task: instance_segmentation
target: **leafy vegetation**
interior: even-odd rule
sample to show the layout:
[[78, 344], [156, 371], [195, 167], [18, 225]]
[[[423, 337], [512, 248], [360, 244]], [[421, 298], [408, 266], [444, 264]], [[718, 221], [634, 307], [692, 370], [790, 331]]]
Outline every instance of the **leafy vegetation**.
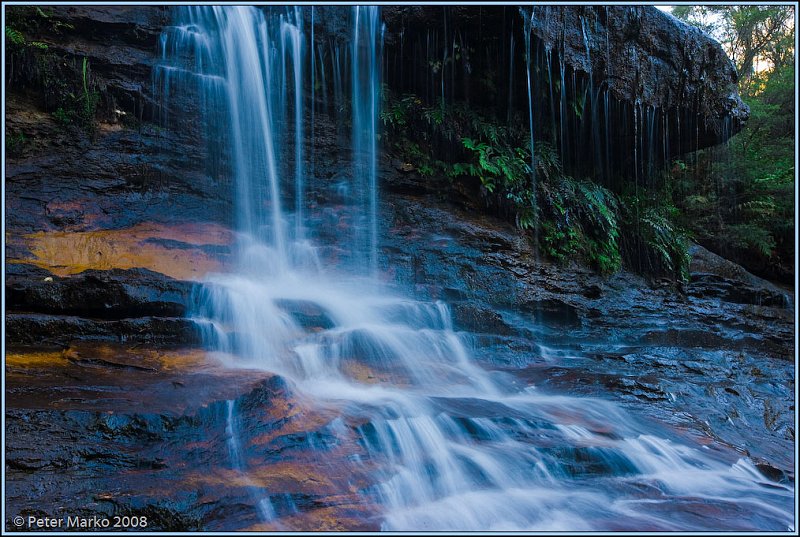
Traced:
[[622, 197], [623, 214], [621, 228], [621, 234], [626, 265], [641, 273], [663, 275], [679, 281], [688, 280], [690, 258], [688, 251], [690, 235], [676, 221], [680, 209], [663, 201], [669, 198], [662, 195], [645, 198], [632, 193]]
[[[528, 130], [518, 124], [503, 125], [461, 104], [444, 105], [441, 101], [429, 108], [415, 95], [393, 96], [386, 91], [382, 116], [395, 152], [424, 177], [441, 177], [451, 181], [477, 180], [487, 204], [499, 214], [514, 222], [520, 230], [527, 233], [545, 256], [559, 262], [583, 261], [603, 273], [611, 273], [620, 269], [625, 259], [635, 259], [625, 248], [646, 248], [650, 263], [629, 266], [653, 272], [683, 275], [686, 271], [684, 237], [675, 226], [657, 219], [657, 212], [630, 211], [618, 195], [586, 178], [576, 179], [565, 173], [558, 152], [547, 142], [536, 142], [532, 171]], [[640, 214], [649, 220], [630, 226]], [[623, 230], [635, 239], [622, 241]]]
[[7, 132], [5, 138], [5, 146], [7, 154], [14, 156], [20, 154], [28, 142], [28, 140], [24, 133], [20, 132], [14, 133]]
[[30, 38], [29, 36], [43, 36], [60, 37], [65, 30], [73, 29], [72, 25], [56, 19], [49, 9], [36, 6], [10, 6], [7, 11], [5, 34], [7, 50], [6, 61], [7, 85], [22, 89], [41, 98], [44, 109], [51, 113], [56, 122], [64, 127], [77, 126], [90, 135], [94, 134], [96, 126], [95, 118], [100, 97], [91, 73], [89, 59], [56, 53], [48, 43]]
[[48, 44], [41, 41], [28, 41], [20, 31], [10, 26], [5, 26], [5, 34], [8, 46], [20, 48], [32, 47], [44, 50], [48, 49]]

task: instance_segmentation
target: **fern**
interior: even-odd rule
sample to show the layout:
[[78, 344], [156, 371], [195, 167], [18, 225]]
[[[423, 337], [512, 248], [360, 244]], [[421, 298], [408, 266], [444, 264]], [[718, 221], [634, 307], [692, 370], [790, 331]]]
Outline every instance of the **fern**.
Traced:
[[737, 205], [737, 210], [759, 217], [770, 217], [775, 214], [777, 207], [775, 201], [772, 197], [766, 196], [741, 203]]
[[41, 41], [27, 41], [23, 34], [18, 30], [9, 26], [5, 26], [5, 34], [9, 44], [20, 47], [33, 47], [42, 50], [46, 50], [50, 46], [46, 43]]
[[536, 149], [536, 168], [537, 176], [549, 180], [555, 179], [563, 176], [563, 169], [557, 152], [551, 145], [545, 142], [538, 142]]
[[638, 230], [639, 236], [635, 247], [641, 250], [638, 254], [646, 259], [649, 266], [639, 268], [652, 273], [667, 273], [683, 280], [688, 279], [688, 268], [689, 260], [687, 235], [676, 227], [664, 213], [664, 208], [647, 207], [642, 209], [638, 222]]
[[580, 204], [589, 220], [594, 224], [605, 231], [609, 231], [616, 228], [617, 224], [617, 214], [618, 207], [616, 197], [609, 191], [601, 186], [589, 181], [581, 181], [576, 184], [577, 190], [580, 194], [582, 199]]
[[732, 246], [742, 250], [752, 250], [767, 258], [771, 257], [776, 246], [775, 239], [769, 231], [755, 224], [750, 223], [742, 224], [729, 225], [726, 231], [726, 235]]
[[26, 40], [21, 32], [9, 26], [5, 26], [5, 36], [9, 43], [14, 45], [21, 46], [26, 46]]

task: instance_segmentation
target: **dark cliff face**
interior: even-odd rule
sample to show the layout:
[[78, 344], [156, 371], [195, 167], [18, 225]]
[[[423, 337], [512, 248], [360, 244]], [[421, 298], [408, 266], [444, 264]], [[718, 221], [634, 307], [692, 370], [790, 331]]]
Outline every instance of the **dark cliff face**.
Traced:
[[[597, 85], [605, 82], [613, 95], [620, 100], [665, 109], [690, 107], [701, 116], [698, 123], [702, 130], [699, 147], [713, 145], [736, 133], [749, 115], [749, 109], [738, 96], [736, 71], [720, 44], [701, 31], [651, 6], [563, 6], [556, 8], [542, 6], [533, 8], [531, 21], [534, 34], [552, 48], [560, 51], [565, 61], [574, 69], [589, 74]], [[722, 123], [726, 119], [732, 126], [724, 133]]]
[[[46, 55], [59, 57], [68, 62], [76, 59], [87, 58], [91, 67], [91, 75], [102, 97], [100, 113], [109, 117], [117, 110], [140, 119], [149, 119], [152, 115], [151, 71], [157, 57], [157, 44], [162, 28], [169, 20], [169, 8], [149, 6], [54, 6], [41, 13], [18, 11], [19, 17], [30, 21], [32, 37], [47, 44]], [[19, 89], [26, 90], [37, 89], [36, 75], [49, 75], [29, 68], [10, 80], [10, 94]]]
[[592, 77], [596, 85], [606, 84], [617, 99], [663, 108], [684, 107], [689, 101], [700, 100], [700, 110], [710, 121], [728, 117], [736, 124], [746, 121], [750, 112], [738, 95], [736, 70], [719, 43], [705, 33], [652, 6], [535, 6], [530, 10], [526, 8], [485, 6], [479, 9], [465, 6], [440, 7], [402, 6], [386, 6], [382, 10], [386, 28], [387, 49], [398, 46], [402, 40], [409, 41], [414, 33], [432, 29], [444, 31], [449, 22], [452, 32], [465, 39], [489, 39], [495, 42], [516, 34], [518, 50], [522, 48], [524, 19], [529, 17], [533, 36], [547, 49], [559, 54], [570, 68]]
[[389, 86], [400, 92], [412, 92], [434, 101], [442, 94], [445, 100], [461, 100], [493, 110], [497, 117], [528, 116], [526, 48], [530, 46], [530, 74], [535, 137], [558, 147], [563, 161], [601, 160], [579, 171], [591, 176], [610, 169], [613, 174], [639, 177], [674, 156], [724, 142], [739, 130], [750, 112], [737, 93], [735, 70], [719, 44], [706, 34], [651, 6], [474, 6], [390, 6], [382, 9], [386, 27], [386, 60]]
[[[750, 113], [737, 94], [735, 70], [718, 43], [700, 31], [650, 6], [537, 6], [529, 10], [515, 6], [387, 6], [381, 9], [385, 26], [385, 80], [396, 93], [411, 91], [434, 100], [439, 96], [438, 77], [448, 73], [442, 84], [444, 98], [494, 106], [505, 115], [509, 109], [527, 116], [527, 87], [525, 83], [524, 32], [530, 27], [534, 94], [547, 98], [592, 101], [591, 114], [584, 114], [582, 131], [600, 128], [587, 122], [615, 122], [616, 144], [621, 145], [648, 121], [661, 127], [668, 144], [648, 143], [667, 146], [668, 157], [722, 142], [737, 132]], [[157, 122], [165, 112], [152, 75], [159, 53], [159, 35], [171, 18], [171, 8], [150, 6], [53, 6], [46, 24], [39, 25], [35, 38], [49, 43], [49, 53], [77, 64], [84, 57], [89, 60], [92, 76], [101, 97], [97, 113], [112, 121], [121, 116]], [[316, 46], [348, 46], [349, 10], [340, 7], [316, 6], [314, 18]], [[192, 120], [193, 99], [171, 96], [172, 118], [183, 114], [187, 120], [172, 130], [190, 144], [198, 123]], [[33, 69], [13, 68], [9, 94], [28, 93], [35, 84]], [[536, 124], [562, 121], [558, 102], [551, 116], [546, 105]], [[613, 102], [604, 108], [596, 104], [607, 93]], [[560, 134], [578, 139], [577, 131]], [[310, 28], [310, 9], [303, 12]], [[566, 89], [558, 86], [559, 74], [565, 82]]]

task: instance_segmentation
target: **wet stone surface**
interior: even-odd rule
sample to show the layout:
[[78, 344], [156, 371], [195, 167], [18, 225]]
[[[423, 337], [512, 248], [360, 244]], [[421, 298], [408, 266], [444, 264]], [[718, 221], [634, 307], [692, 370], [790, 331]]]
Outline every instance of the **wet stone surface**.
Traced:
[[[149, 124], [100, 123], [95, 140], [64, 128], [18, 93], [6, 102], [10, 127], [34, 140], [8, 163], [5, 188], [7, 222], [6, 497], [16, 514], [44, 516], [134, 514], [148, 517], [150, 530], [378, 530], [382, 524], [373, 473], [389, 455], [371, 450], [380, 424], [335, 407], [311, 405], [283, 378], [264, 371], [231, 366], [230, 357], [209, 355], [200, 348], [197, 328], [187, 317], [195, 284], [209, 273], [229, 270], [235, 243], [230, 179], [205, 167], [207, 147], [200, 143], [189, 113], [168, 131]], [[540, 263], [528, 240], [512, 227], [482, 215], [473, 191], [439, 193], [441, 186], [387, 161], [382, 161], [380, 279], [398, 294], [447, 304], [458, 336], [482, 367], [514, 387], [611, 401], [732, 462], [743, 455], [764, 475], [764, 488], [794, 481], [794, 307], [780, 291], [694, 248], [691, 280], [684, 290], [624, 273], [605, 278], [579, 267]], [[609, 416], [590, 417], [554, 401], [535, 415], [477, 399], [439, 398], [431, 403], [438, 419], [447, 420], [477, 443], [488, 442], [486, 421], [540, 451], [572, 486], [594, 479], [622, 497], [647, 500], [649, 508], [692, 528], [717, 519], [739, 529], [777, 528], [773, 519], [728, 503], [685, 497], [659, 503], [666, 496], [657, 482], [610, 480], [612, 474], [627, 476], [631, 468], [607, 446], [622, 439]], [[66, 15], [78, 32], [98, 25], [105, 30], [71, 44], [66, 52], [90, 55], [95, 74], [108, 82], [121, 107], [130, 113], [153, 97], [126, 73], [148, 78], [163, 13], [68, 7]], [[308, 234], [325, 242], [353, 229], [353, 213], [343, 204], [352, 165], [331, 120], [317, 116], [313, 176], [308, 180]], [[407, 384], [397, 366], [363, 360], [369, 340], [356, 333], [354, 351], [341, 366], [347, 376], [370, 387]], [[330, 313], [312, 301], [292, 300], [277, 305], [307, 332], [315, 334], [332, 328]], [[333, 245], [318, 252], [325, 266], [342, 267], [349, 261], [346, 250]], [[585, 429], [599, 446], [569, 436], [554, 424]], [[597, 527], [611, 531], [633, 529], [630, 522], [597, 519]], [[669, 523], [643, 522], [634, 529], [671, 530]], [[125, 37], [113, 47], [105, 46], [109, 31]], [[577, 33], [569, 45], [583, 54]], [[283, 171], [292, 170], [292, 155], [286, 155]], [[662, 16], [651, 13], [646, 21], [663, 23]], [[537, 32], [551, 29], [537, 18]]]
[[[189, 305], [193, 283], [145, 269], [92, 270], [63, 276], [31, 264], [9, 264], [7, 329], [12, 341], [6, 365], [8, 388], [8, 481], [9, 499], [24, 515], [133, 514], [148, 516], [156, 530], [378, 530], [383, 523], [371, 471], [383, 464], [380, 453], [370, 453], [370, 425], [336, 409], [309, 405], [286, 381], [267, 372], [229, 367], [224, 359], [184, 345], [200, 343], [192, 323], [179, 315]], [[448, 305], [456, 331], [481, 366], [520, 390], [532, 386], [544, 394], [569, 394], [616, 402], [631, 413], [667, 427], [686, 442], [736, 454], [752, 461], [767, 483], [788, 484], [794, 480], [793, 443], [794, 386], [792, 308], [734, 300], [713, 291], [708, 279], [693, 278], [685, 293], [623, 273], [605, 279], [583, 269], [539, 263], [524, 237], [504, 224], [425, 197], [393, 193], [382, 198], [385, 220], [381, 278], [397, 292]], [[522, 418], [485, 400], [440, 400], [441, 416], [448, 416], [478, 443], [488, 441], [478, 423], [485, 419], [533, 446], [557, 467], [563, 480], [610, 479], [630, 464], [612, 451], [565, 440], [550, 418]], [[389, 364], [367, 362], [359, 348], [369, 342], [353, 333], [354, 355], [342, 364], [343, 372], [366, 385], [403, 385], [401, 372]], [[331, 313], [313, 301], [286, 300], [276, 305], [310, 334], [331, 329]], [[709, 516], [733, 521], [716, 506], [685, 500], [680, 517], [687, 528]], [[558, 416], [612, 442], [621, 439], [611, 423], [589, 422], [565, 408]], [[615, 493], [652, 498], [655, 492], [612, 481]], [[175, 249], [176, 235], [162, 232], [143, 241]], [[214, 244], [213, 233], [206, 242], [184, 237], [180, 244]], [[598, 528], [630, 529], [600, 519]], [[237, 449], [231, 448], [232, 427], [236, 427]], [[318, 186], [319, 200], [326, 201], [325, 186]], [[46, 342], [52, 347], [22, 346]]]
[[[7, 498], [18, 514], [52, 517], [134, 515], [148, 517], [148, 530], [170, 531], [251, 529], [274, 530], [282, 527], [259, 519], [258, 503], [266, 498], [295, 529], [374, 529], [369, 506], [341, 481], [351, 482], [354, 476], [348, 472], [346, 447], [331, 445], [324, 449], [328, 465], [322, 468], [315, 462], [330, 433], [325, 430], [336, 417], [305, 406], [283, 379], [262, 371], [229, 368], [200, 350], [168, 347], [146, 348], [101, 344], [80, 344], [64, 349], [20, 347], [9, 350], [6, 366], [7, 398], [13, 402], [6, 413], [7, 437], [12, 438], [7, 451]], [[230, 445], [230, 415], [234, 415], [242, 453], [233, 457]], [[253, 471], [243, 472], [240, 456]]]
[[389, 270], [422, 298], [444, 300], [450, 307], [456, 328], [461, 330], [476, 359], [486, 367], [510, 372], [524, 382], [544, 389], [616, 400], [633, 410], [729, 445], [765, 468], [782, 478], [794, 475], [793, 451], [795, 400], [793, 309], [791, 296], [697, 246], [693, 248], [692, 279], [684, 291], [650, 282], [623, 272], [605, 279], [578, 268], [536, 263], [532, 248], [507, 226], [451, 208], [458, 217], [446, 216], [441, 205], [429, 198], [398, 195], [390, 198], [395, 217], [389, 234], [394, 240], [386, 249]]

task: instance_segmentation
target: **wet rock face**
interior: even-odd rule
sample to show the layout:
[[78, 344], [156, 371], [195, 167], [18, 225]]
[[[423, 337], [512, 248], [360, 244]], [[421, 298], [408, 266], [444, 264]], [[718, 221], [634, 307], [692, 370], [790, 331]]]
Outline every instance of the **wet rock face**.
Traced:
[[163, 26], [169, 19], [169, 7], [120, 6], [52, 6], [43, 11], [46, 17], [37, 12], [26, 15], [39, 21], [36, 38], [48, 43], [47, 53], [62, 57], [67, 61], [73, 58], [88, 58], [92, 79], [101, 95], [103, 112], [110, 114], [117, 110], [132, 118], [145, 119], [153, 115], [155, 102], [152, 95], [150, 80], [151, 70], [156, 58], [157, 42]]
[[[386, 25], [386, 45], [390, 87], [427, 95], [419, 82], [419, 73], [431, 68], [416, 61], [416, 56], [430, 54], [422, 61], [442, 64], [441, 69], [449, 62], [458, 64], [452, 75], [458, 83], [450, 97], [479, 103], [491, 94], [487, 107], [500, 107], [499, 117], [505, 116], [504, 105], [525, 116], [527, 112], [524, 54], [513, 60], [525, 45], [523, 26], [530, 22], [533, 57], [546, 55], [547, 61], [537, 58], [532, 81], [534, 86], [550, 85], [551, 99], [555, 96], [556, 116], [560, 100], [586, 100], [582, 90], [574, 95], [570, 93], [576, 81], [591, 80], [592, 122], [601, 122], [607, 111], [597, 111], [593, 100], [607, 91], [619, 108], [613, 114], [616, 125], [603, 136], [614, 138], [614, 146], [625, 145], [625, 137], [643, 129], [643, 117], [658, 111], [667, 132], [670, 154], [675, 155], [717, 144], [736, 133], [749, 115], [749, 110], [738, 95], [736, 70], [718, 42], [702, 32], [651, 6], [535, 6], [529, 8], [490, 6], [387, 6], [381, 9]], [[452, 48], [443, 56], [441, 50], [453, 46], [435, 41], [437, 34], [452, 35], [459, 48]], [[558, 95], [563, 89], [548, 82], [548, 76], [570, 86], [565, 94]], [[438, 44], [435, 53], [427, 52], [426, 41]], [[396, 63], [407, 63], [406, 69], [395, 69]], [[677, 133], [679, 123], [686, 131], [682, 136]], [[486, 77], [494, 80], [490, 86], [484, 83]], [[584, 120], [570, 116], [569, 121]], [[438, 98], [438, 89], [431, 97]], [[569, 103], [560, 103], [568, 109]]]
[[[170, 8], [151, 6], [48, 6], [43, 15], [31, 14], [36, 20], [35, 30], [26, 30], [28, 39], [44, 41], [48, 47], [33, 54], [26, 50], [14, 57], [14, 75], [9, 82], [6, 104], [6, 132], [24, 139], [8, 156], [6, 175], [8, 227], [16, 231], [64, 230], [75, 231], [128, 227], [142, 221], [227, 221], [230, 217], [230, 198], [218, 194], [227, 185], [225, 175], [209, 169], [196, 112], [196, 101], [191, 94], [170, 101], [175, 110], [163, 110], [159, 90], [153, 82], [153, 69], [159, 60], [159, 35], [172, 18]], [[86, 86], [96, 92], [98, 101], [90, 134], [84, 120], [72, 116], [75, 98], [62, 95], [75, 84], [81, 86], [81, 62], [86, 66]], [[65, 100], [67, 120], [58, 120], [56, 92]], [[163, 115], [171, 117], [170, 130], [158, 126]], [[62, 84], [58, 79], [68, 74], [73, 78]], [[71, 66], [63, 73], [56, 70], [62, 66]], [[174, 206], [183, 207], [176, 216]], [[9, 10], [28, 8], [16, 5]]]
[[146, 269], [96, 271], [88, 270], [76, 276], [62, 278], [35, 266], [14, 263], [8, 265], [6, 280], [6, 339], [10, 344], [35, 344], [45, 342], [52, 344], [68, 345], [74, 339], [94, 339], [184, 343], [199, 343], [199, 334], [192, 322], [184, 318], [190, 303], [193, 283], [176, 280]]
[[[206, 167], [206, 148], [192, 114], [191, 95], [171, 101], [183, 114], [171, 114], [173, 130], [160, 127], [160, 97], [155, 95], [151, 72], [158, 59], [158, 38], [171, 19], [169, 8], [129, 6], [50, 6], [41, 13], [30, 12], [36, 19], [26, 38], [46, 42], [48, 47], [37, 52], [41, 61], [23, 66], [26, 52], [14, 58], [16, 74], [9, 83], [6, 104], [7, 132], [23, 136], [24, 142], [8, 155], [4, 188], [7, 198], [7, 337], [9, 342], [32, 344], [42, 342], [65, 345], [74, 339], [86, 339], [197, 343], [199, 334], [185, 316], [192, 285], [210, 271], [221, 270], [230, 254], [231, 233], [226, 226], [232, 214], [227, 177]], [[55, 58], [79, 77], [81, 62], [85, 59], [89, 86], [99, 94], [94, 127], [90, 134], [77, 120], [66, 124], [58, 119], [43, 83], [58, 73], [51, 70]]]
[[463, 331], [476, 359], [520, 377], [538, 386], [592, 396], [611, 397], [632, 404], [657, 418], [733, 446], [756, 462], [791, 472], [790, 448], [795, 438], [792, 360], [794, 353], [793, 305], [779, 289], [698, 246], [692, 247], [691, 280], [682, 291], [665, 282], [650, 282], [625, 272], [604, 278], [579, 267], [562, 267], [537, 261], [532, 247], [509, 226], [468, 211], [446, 208], [429, 196], [387, 195], [383, 211], [391, 216], [384, 249], [386, 269], [396, 281], [422, 299], [439, 299], [449, 305], [455, 328]]
[[120, 319], [144, 315], [181, 316], [185, 314], [192, 287], [190, 282], [175, 281], [160, 274], [144, 269], [96, 271], [88, 270], [75, 277], [65, 278], [53, 277], [46, 271], [26, 265], [9, 265], [6, 280], [7, 307], [14, 310], [44, 313]]
[[[359, 446], [332, 443], [336, 415], [318, 412], [302, 404], [287, 381], [263, 371], [227, 368], [207, 358], [202, 351], [166, 347], [142, 349], [130, 345], [83, 344], [58, 351], [28, 348], [7, 358], [7, 389], [14, 406], [6, 413], [10, 441], [7, 456], [7, 494], [16, 514], [56, 517], [76, 516], [144, 516], [150, 531], [233, 530], [277, 530], [286, 528], [266, 524], [259, 515], [259, 501], [268, 501], [279, 516], [296, 530], [379, 529], [370, 518], [372, 508], [347, 487], [366, 478], [354, 475], [348, 455]], [[328, 465], [318, 465], [321, 450]], [[231, 441], [234, 429], [239, 443]]]
[[[532, 26], [534, 33], [556, 50], [561, 50], [566, 61], [580, 71], [593, 74], [597, 83], [605, 81], [614, 95], [621, 100], [662, 108], [682, 107], [692, 105], [699, 106], [699, 112], [709, 121], [728, 117], [737, 127], [749, 117], [749, 109], [738, 96], [736, 71], [720, 44], [701, 31], [651, 6], [563, 6], [555, 7], [536, 6], [533, 11]], [[701, 146], [716, 143], [710, 133], [705, 134], [710, 137]]]
[[786, 308], [791, 307], [793, 301], [791, 294], [781, 289], [767, 281], [751, 274], [742, 267], [711, 252], [699, 245], [693, 245], [689, 252], [692, 258], [690, 266], [691, 280], [688, 291], [690, 295], [694, 296], [711, 298], [715, 297], [724, 301], [759, 306]]

